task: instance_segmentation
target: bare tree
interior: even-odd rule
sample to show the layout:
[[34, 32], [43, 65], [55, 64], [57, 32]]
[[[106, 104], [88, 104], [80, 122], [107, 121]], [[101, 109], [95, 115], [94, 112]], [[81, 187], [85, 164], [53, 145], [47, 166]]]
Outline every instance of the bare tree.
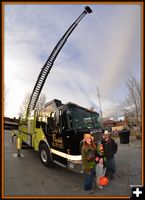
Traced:
[[[31, 96], [30, 93], [26, 93], [24, 100], [20, 108], [20, 110], [19, 114], [21, 117], [25, 117], [27, 112], [27, 109], [30, 99]], [[46, 103], [46, 97], [43, 93], [39, 98], [36, 105], [35, 110], [39, 111], [37, 112], [40, 113], [44, 107]]]
[[38, 112], [40, 114], [44, 107], [46, 103], [46, 97], [43, 93], [39, 98], [37, 104], [36, 105], [36, 109]]
[[29, 103], [30, 97], [31, 96], [30, 93], [26, 93], [24, 100], [20, 108], [20, 113], [18, 114], [22, 117], [25, 117], [27, 112], [27, 108]]
[[8, 90], [5, 84], [4, 86], [4, 106], [8, 105], [7, 104], [7, 96]]
[[89, 109], [89, 110], [94, 112], [95, 111], [95, 107], [93, 106], [92, 105]]
[[137, 126], [141, 125], [141, 99], [142, 101], [141, 96], [142, 96], [141, 93], [141, 85], [139, 81], [133, 76], [131, 75], [132, 76], [128, 76], [127, 79], [126, 83], [128, 90], [128, 97], [126, 99], [126, 106], [127, 104], [129, 108], [135, 111], [135, 118], [136, 124]]
[[140, 82], [136, 79], [134, 79], [136, 78], [132, 76], [132, 80], [136, 89], [137, 94], [139, 97], [141, 102], [141, 95], [142, 97], [141, 92], [141, 86]]

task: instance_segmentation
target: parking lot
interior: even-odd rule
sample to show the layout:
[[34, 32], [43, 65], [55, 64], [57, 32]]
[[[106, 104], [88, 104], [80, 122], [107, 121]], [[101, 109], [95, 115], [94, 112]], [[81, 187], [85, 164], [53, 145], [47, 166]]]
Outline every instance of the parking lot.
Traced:
[[[10, 142], [11, 138], [11, 131], [5, 130], [4, 135], [4, 161], [4, 197], [11, 196], [9, 197], [18, 196], [37, 196], [63, 197], [67, 196], [71, 197], [80, 196], [86, 196], [86, 195], [83, 189], [83, 183], [84, 179], [83, 174], [78, 174], [67, 169], [54, 164], [53, 168], [48, 168], [42, 165], [37, 152], [32, 149], [22, 149], [21, 153], [25, 157], [15, 157], [12, 155], [17, 153], [16, 146], [16, 142]], [[116, 166], [116, 174], [114, 179], [109, 181], [109, 184], [102, 189], [104, 190], [99, 190], [95, 185], [95, 180], [94, 183], [94, 188], [95, 190], [93, 194], [89, 194], [89, 196], [96, 197], [103, 196], [107, 197], [112, 196], [130, 196], [130, 185], [141, 185], [142, 181], [141, 180], [142, 169], [141, 168], [142, 165], [141, 160], [141, 140], [136, 140], [135, 136], [130, 136], [130, 144], [120, 144], [119, 138], [115, 139], [118, 144], [118, 151], [115, 156]]]

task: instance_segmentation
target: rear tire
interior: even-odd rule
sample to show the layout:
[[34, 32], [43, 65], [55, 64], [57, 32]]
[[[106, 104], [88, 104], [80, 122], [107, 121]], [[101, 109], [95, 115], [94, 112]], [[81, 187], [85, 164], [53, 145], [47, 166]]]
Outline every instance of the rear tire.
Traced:
[[43, 144], [40, 144], [39, 151], [39, 156], [41, 160], [41, 161], [43, 164], [43, 165], [47, 167], [51, 167], [52, 165], [52, 159], [50, 151], [48, 147], [45, 143], [41, 143]]

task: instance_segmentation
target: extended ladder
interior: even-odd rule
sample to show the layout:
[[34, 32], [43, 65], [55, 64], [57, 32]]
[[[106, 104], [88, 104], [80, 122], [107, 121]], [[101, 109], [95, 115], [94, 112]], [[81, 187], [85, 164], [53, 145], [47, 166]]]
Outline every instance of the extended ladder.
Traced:
[[67, 40], [67, 39], [72, 32], [81, 20], [87, 13], [91, 13], [93, 11], [87, 6], [86, 6], [84, 11], [83, 12], [75, 21], [69, 28], [63, 36], [56, 45], [54, 49], [50, 55], [48, 59], [41, 70], [40, 74], [39, 75], [36, 83], [32, 92], [28, 106], [27, 111], [26, 117], [28, 117], [30, 114], [31, 110], [34, 110], [38, 99], [44, 84], [49, 73], [52, 67], [55, 60], [61, 49]]

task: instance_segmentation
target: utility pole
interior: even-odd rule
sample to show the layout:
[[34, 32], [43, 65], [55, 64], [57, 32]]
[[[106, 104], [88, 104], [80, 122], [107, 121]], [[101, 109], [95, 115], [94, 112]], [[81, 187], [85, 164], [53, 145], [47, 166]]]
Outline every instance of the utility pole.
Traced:
[[99, 88], [97, 86], [97, 91], [99, 103], [100, 113], [101, 123], [101, 127], [103, 127], [103, 117], [101, 105], [100, 97]]
[[124, 112], [125, 122], [125, 126], [127, 126], [127, 116], [126, 111], [127, 111], [124, 107]]

